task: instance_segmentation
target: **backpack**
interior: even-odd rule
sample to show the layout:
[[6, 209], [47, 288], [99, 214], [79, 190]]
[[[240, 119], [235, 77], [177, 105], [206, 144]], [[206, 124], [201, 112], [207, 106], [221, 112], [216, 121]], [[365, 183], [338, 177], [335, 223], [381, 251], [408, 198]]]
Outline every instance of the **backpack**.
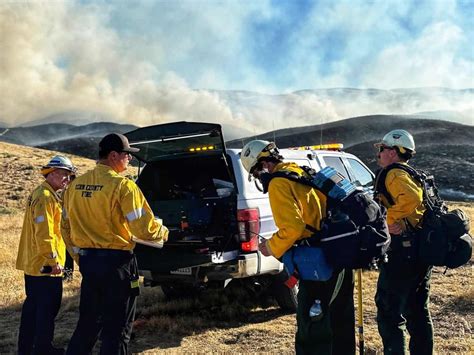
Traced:
[[387, 198], [389, 203], [393, 205], [393, 199], [388, 192], [385, 185], [386, 176], [389, 171], [395, 168], [400, 169], [406, 172], [416, 181], [420, 184], [423, 190], [423, 203], [426, 209], [421, 220], [421, 228], [415, 229], [412, 226], [417, 242], [417, 257], [419, 262], [426, 265], [443, 266], [450, 268], [456, 268], [465, 264], [469, 261], [472, 255], [472, 237], [469, 235], [470, 223], [469, 217], [460, 209], [456, 209], [449, 211], [445, 203], [440, 197], [433, 176], [421, 170], [415, 169], [405, 164], [394, 163], [381, 170], [377, 177], [376, 190]]
[[390, 236], [386, 222], [386, 209], [375, 202], [370, 194], [351, 182], [331, 167], [324, 168], [318, 172], [308, 166], [300, 166], [309, 177], [299, 175], [293, 172], [281, 171], [270, 174], [264, 174], [261, 178], [265, 193], [272, 178], [281, 177], [309, 186], [322, 192], [327, 198], [327, 216], [322, 219], [320, 232], [308, 224], [306, 228], [315, 234], [311, 237], [303, 241], [312, 246], [321, 248], [328, 263], [335, 269], [349, 268], [354, 269], [371, 267], [376, 261], [384, 259], [390, 243]]

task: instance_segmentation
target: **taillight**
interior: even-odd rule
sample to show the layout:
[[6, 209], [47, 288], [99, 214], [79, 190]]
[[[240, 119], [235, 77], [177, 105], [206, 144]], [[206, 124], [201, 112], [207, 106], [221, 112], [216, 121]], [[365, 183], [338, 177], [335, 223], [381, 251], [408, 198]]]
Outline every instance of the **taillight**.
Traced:
[[237, 216], [239, 232], [239, 239], [241, 243], [241, 250], [245, 252], [258, 251], [258, 236], [260, 232], [260, 221], [259, 210], [256, 208], [251, 208], [249, 209], [239, 209], [237, 212]]

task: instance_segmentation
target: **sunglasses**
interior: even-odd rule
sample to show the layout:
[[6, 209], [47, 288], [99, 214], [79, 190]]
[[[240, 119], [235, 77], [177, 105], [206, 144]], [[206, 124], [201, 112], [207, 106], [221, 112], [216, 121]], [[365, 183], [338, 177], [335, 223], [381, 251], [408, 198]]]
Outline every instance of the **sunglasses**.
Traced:
[[263, 164], [261, 161], [257, 163], [250, 172], [250, 174], [254, 176], [256, 178], [258, 177], [260, 173], [263, 168]]
[[133, 159], [133, 157], [131, 153], [129, 152], [122, 151], [118, 151], [117, 153], [123, 156], [127, 156], [128, 158]]
[[253, 166], [254, 167], [250, 170], [250, 174], [254, 176], [255, 177], [262, 168], [262, 166], [261, 162], [258, 162], [257, 164]]
[[380, 146], [379, 145], [378, 150], [379, 152], [383, 152], [385, 150], [393, 150], [394, 148], [386, 146], [382, 146], [384, 145]]

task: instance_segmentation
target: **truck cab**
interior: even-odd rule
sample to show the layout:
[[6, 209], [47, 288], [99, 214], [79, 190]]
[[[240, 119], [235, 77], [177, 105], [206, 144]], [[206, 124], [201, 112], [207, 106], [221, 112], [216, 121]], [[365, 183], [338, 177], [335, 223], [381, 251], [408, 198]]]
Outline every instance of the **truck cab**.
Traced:
[[[234, 279], [246, 280], [250, 283], [258, 283], [273, 288], [272, 292], [281, 308], [295, 310], [297, 287], [290, 289], [282, 284], [283, 264], [273, 257], [265, 257], [258, 250], [259, 239], [270, 238], [276, 229], [267, 195], [263, 193], [258, 180], [250, 179], [240, 160], [240, 149], [226, 149], [222, 130], [219, 124], [191, 122], [176, 122], [142, 128], [126, 133], [131, 146], [141, 149], [136, 155], [140, 163], [139, 175], [136, 181], [156, 215], [170, 231], [168, 240], [161, 249], [139, 244], [135, 248], [140, 272], [147, 286], [161, 286], [165, 294], [172, 297], [190, 293], [194, 289], [210, 286], [224, 287]], [[317, 171], [326, 166], [332, 166], [347, 178], [368, 189], [372, 188], [373, 174], [357, 157], [341, 151], [339, 146], [312, 147], [280, 149], [285, 160], [312, 167]]]

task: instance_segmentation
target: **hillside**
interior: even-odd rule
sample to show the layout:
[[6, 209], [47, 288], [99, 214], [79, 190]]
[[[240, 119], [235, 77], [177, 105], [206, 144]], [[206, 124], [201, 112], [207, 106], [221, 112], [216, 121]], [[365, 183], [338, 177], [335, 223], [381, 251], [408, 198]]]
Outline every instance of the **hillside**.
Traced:
[[[474, 181], [472, 177], [474, 169], [474, 157], [472, 153], [474, 146], [474, 126], [455, 123], [447, 121], [429, 119], [420, 115], [403, 116], [391, 115], [372, 115], [351, 118], [321, 125], [287, 128], [241, 139], [226, 141], [228, 148], [241, 148], [246, 141], [256, 138], [276, 141], [280, 148], [324, 143], [339, 142], [344, 144], [345, 150], [360, 157], [373, 171], [377, 170], [373, 143], [379, 140], [391, 129], [400, 128], [408, 130], [414, 135], [418, 153], [411, 161], [412, 166], [434, 173], [444, 199], [463, 201], [474, 201]], [[137, 128], [132, 125], [123, 125], [107, 122], [101, 122], [80, 126], [56, 123], [6, 129], [0, 129], [0, 141], [43, 148], [96, 159], [98, 141], [106, 134], [112, 132], [125, 132]], [[224, 137], [229, 137], [228, 132], [237, 129], [223, 124]]]
[[33, 126], [25, 126], [10, 128], [0, 128], [0, 141], [16, 144], [30, 146], [77, 155], [93, 159], [97, 159], [97, 151], [98, 143], [102, 137], [111, 132], [123, 133], [137, 128], [137, 126], [119, 124], [108, 122], [100, 122], [78, 126], [70, 124], [54, 123], [44, 124]]
[[[244, 284], [234, 281], [223, 292], [211, 290], [191, 299], [166, 301], [160, 288], [143, 288], [138, 302], [137, 317], [131, 348], [132, 353], [162, 354], [171, 353], [260, 353], [293, 354], [295, 315], [282, 313], [265, 293], [251, 293]], [[0, 143], [0, 281], [3, 286], [0, 291], [0, 354], [15, 353], [21, 306], [24, 299], [23, 274], [14, 267], [23, 215], [24, 202], [32, 187], [42, 179], [37, 169], [56, 152], [4, 143]], [[472, 277], [472, 263], [444, 274], [444, 268], [435, 268], [432, 283], [431, 307], [435, 331], [435, 351], [439, 354], [472, 354], [474, 319]], [[64, 284], [63, 302], [56, 323], [55, 341], [58, 346], [66, 346], [76, 325], [78, 314], [80, 275], [76, 270], [73, 282]], [[374, 298], [377, 271], [364, 272], [363, 291], [366, 354], [376, 355], [381, 352], [381, 341], [376, 329]], [[79, 166], [81, 173], [94, 166], [93, 160], [72, 156], [72, 160]], [[458, 204], [474, 219], [474, 204]]]
[[443, 197], [453, 200], [461, 200], [474, 201], [474, 181], [472, 177], [474, 170], [474, 156], [472, 152], [474, 148], [474, 127], [445, 121], [413, 118], [409, 116], [379, 115], [356, 117], [326, 124], [278, 130], [240, 140], [234, 140], [226, 143], [227, 147], [241, 148], [244, 143], [252, 139], [275, 140], [278, 146], [282, 148], [296, 146], [301, 146], [337, 142], [344, 143], [345, 151], [355, 154], [365, 162], [373, 171], [377, 170], [375, 155], [373, 144], [378, 141], [389, 131], [396, 128], [408, 130], [415, 138], [417, 155], [410, 161], [414, 167], [432, 172], [435, 176]]
[[[39, 170], [45, 164], [56, 154], [65, 154], [58, 152], [36, 148], [27, 147], [8, 143], [0, 142], [0, 213], [10, 213], [24, 209], [26, 198], [33, 188], [43, 180]], [[82, 173], [94, 167], [95, 161], [74, 155], [68, 155], [78, 168], [78, 172]]]
[[241, 147], [243, 142], [253, 139], [275, 140], [280, 147], [321, 144], [335, 142], [342, 142], [348, 148], [360, 144], [374, 142], [382, 138], [385, 133], [396, 128], [405, 129], [414, 135], [418, 147], [434, 145], [441, 140], [445, 142], [450, 142], [457, 145], [474, 145], [474, 127], [446, 121], [414, 118], [410, 116], [384, 115], [372, 115], [368, 116], [354, 117], [321, 125], [313, 125], [301, 127], [288, 128], [269, 132], [246, 138], [227, 142], [227, 147]]

